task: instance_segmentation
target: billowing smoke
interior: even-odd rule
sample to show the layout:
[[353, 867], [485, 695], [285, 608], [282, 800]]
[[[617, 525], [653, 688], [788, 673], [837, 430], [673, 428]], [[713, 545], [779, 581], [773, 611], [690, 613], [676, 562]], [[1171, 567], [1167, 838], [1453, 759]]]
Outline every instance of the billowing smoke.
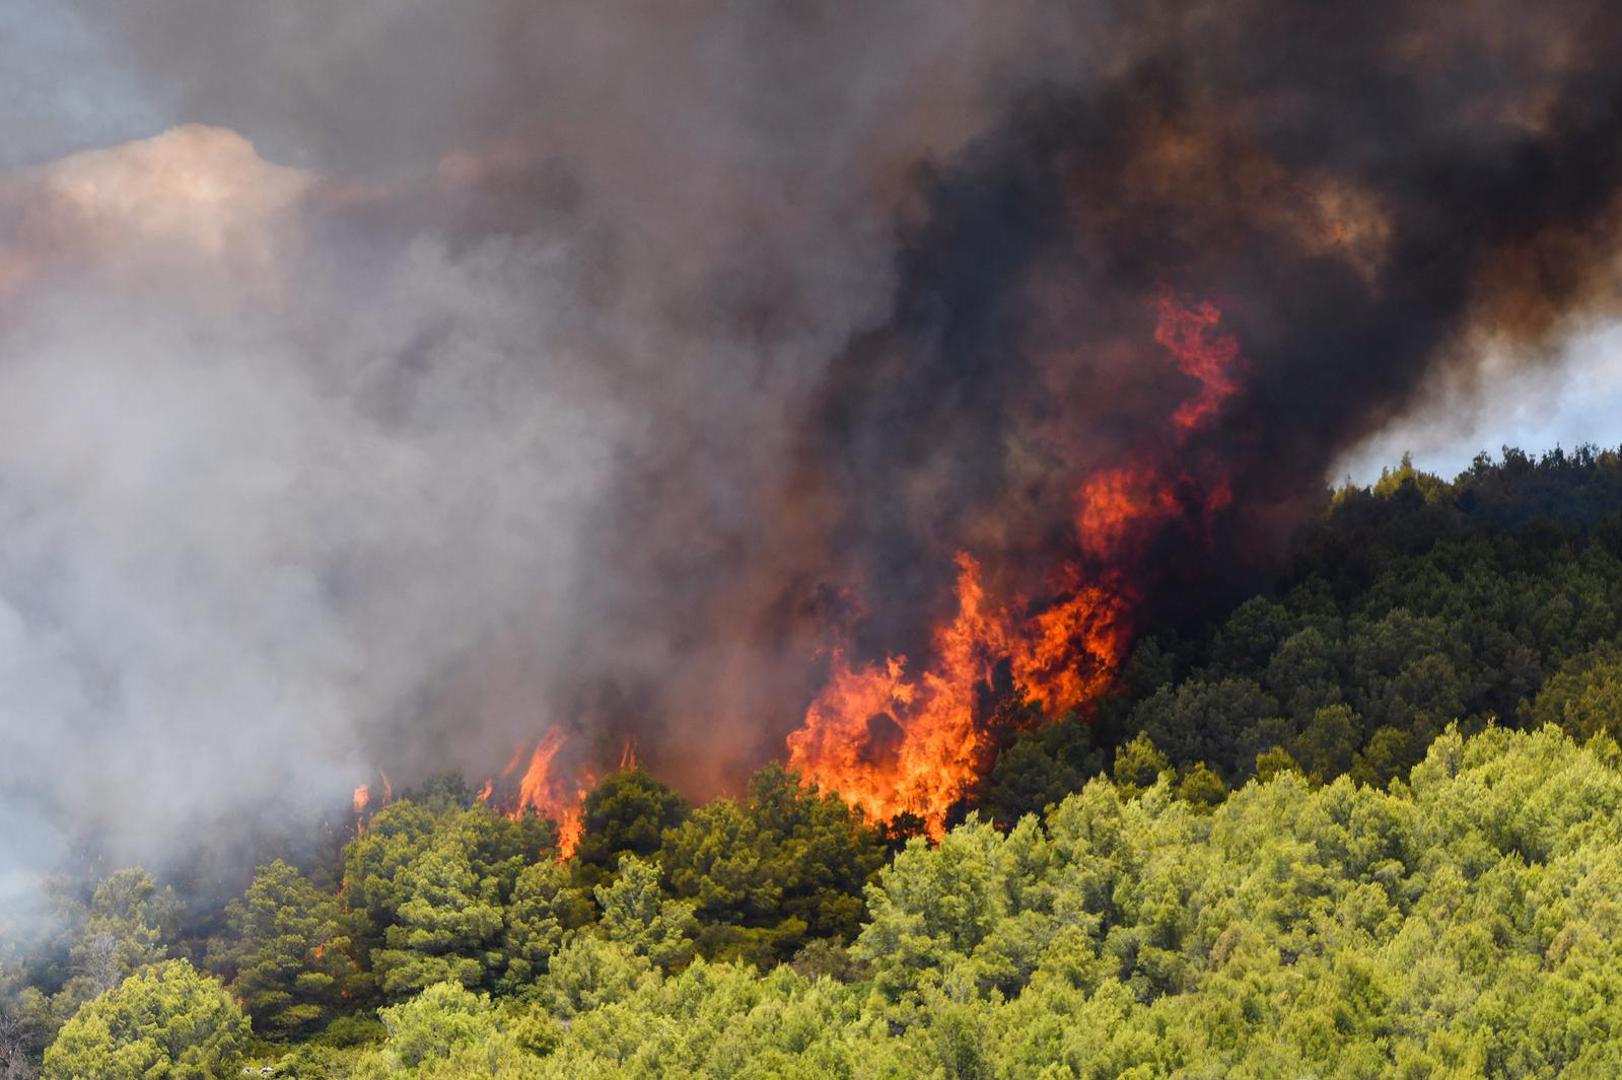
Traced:
[[1058, 649], [1073, 666], [1117, 668], [1123, 653], [1114, 626], [1197, 614], [1205, 603], [1246, 593], [1245, 573], [1277, 546], [1338, 457], [1450, 375], [1491, 355], [1532, 362], [1612, 300], [1622, 146], [1622, 84], [1613, 61], [1622, 15], [1602, 4], [1570, 3], [1529, 21], [1492, 2], [1439, 12], [1380, 2], [1351, 10], [1320, 5], [1152, 4], [1115, 29], [1125, 46], [1105, 73], [1032, 92], [926, 187], [918, 225], [903, 231], [893, 316], [833, 361], [804, 448], [805, 471], [785, 513], [828, 544], [805, 568], [805, 581], [835, 574], [864, 610], [791, 746], [796, 762], [878, 813], [915, 812], [936, 828], [982, 752], [998, 658], [1011, 658], [1013, 689], [1055, 714], [1097, 690], [1084, 679], [1056, 699], [1048, 656]]
[[[1069, 521], [1076, 476], [1127, 457], [1190, 384], [1153, 362], [1157, 297], [1166, 291], [1214, 302], [1245, 355], [1240, 394], [1187, 457], [1221, 460], [1233, 479], [1237, 526], [1263, 525], [1271, 511], [1311, 493], [1340, 452], [1408, 406], [1439, 370], [1509, 346], [1529, 358], [1611, 297], [1622, 152], [1622, 80], [1611, 60], [1622, 18], [1604, 4], [1568, 4], [1529, 23], [1490, 3], [1444, 13], [1376, 3], [1338, 14], [1320, 5], [1170, 5], [1141, 25], [1153, 41], [1111, 78], [1028, 96], [999, 130], [977, 143], [929, 189], [922, 224], [904, 234], [894, 317], [832, 363], [810, 456], [844, 529], [835, 547], [866, 560], [865, 588], [911, 591], [920, 572], [937, 577], [920, 591], [937, 596], [955, 550], [966, 546], [1016, 566]], [[909, 618], [919, 603], [881, 606]]]
[[1077, 481], [1142, 448], [1194, 384], [1154, 363], [1158, 302], [1212, 303], [1245, 359], [1236, 394], [1174, 454], [1232, 485], [1220, 513], [1152, 536], [1143, 567], [1175, 566], [1180, 586], [1242, 561], [1278, 536], [1344, 449], [1417, 401], [1438, 369], [1464, 370], [1484, 343], [1531, 355], [1608, 297], [1622, 115], [1614, 53], [1622, 18], [1603, 3], [1422, 5], [977, 3], [556, 5], [160, 1], [61, 7], [13, 80], [41, 70], [40, 52], [79, 64], [73, 101], [25, 93], [23, 154], [0, 182], [0, 672], [0, 881], [24, 883], [88, 835], [115, 857], [156, 861], [315, 816], [383, 766], [399, 780], [446, 767], [489, 776], [523, 743], [561, 726], [579, 762], [611, 762], [631, 735], [644, 762], [697, 794], [717, 789], [781, 748], [818, 687], [831, 625], [853, 620], [864, 653], [928, 649], [927, 628], [949, 613], [957, 552], [972, 552], [1001, 593], [1027, 595], [1074, 544]]

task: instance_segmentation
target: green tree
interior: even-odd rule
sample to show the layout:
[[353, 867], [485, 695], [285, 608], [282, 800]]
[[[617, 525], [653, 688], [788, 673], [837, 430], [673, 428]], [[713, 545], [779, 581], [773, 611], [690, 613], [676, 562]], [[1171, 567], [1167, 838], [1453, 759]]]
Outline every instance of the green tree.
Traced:
[[1227, 796], [1228, 790], [1221, 777], [1202, 762], [1182, 769], [1173, 788], [1177, 797], [1197, 808], [1208, 809], [1220, 804]]
[[1344, 679], [1341, 673], [1343, 644], [1338, 635], [1319, 625], [1308, 625], [1282, 641], [1274, 652], [1258, 666], [1265, 686], [1283, 706], [1285, 712], [1299, 725], [1309, 722], [1318, 710], [1341, 703], [1345, 697]]
[[513, 901], [520, 875], [537, 861], [550, 861], [556, 851], [554, 826], [531, 813], [511, 820], [481, 804], [466, 806], [454, 786], [441, 782], [434, 787], [430, 804], [398, 801], [376, 815], [344, 849], [345, 895], [352, 909], [365, 915], [357, 934], [363, 966], [370, 966], [387, 994], [396, 999], [448, 978], [473, 986], [493, 986], [505, 965], [500, 941], [505, 909]]
[[1614, 738], [1622, 737], [1622, 648], [1607, 641], [1566, 662], [1545, 684], [1532, 704], [1531, 717], [1539, 725], [1556, 724], [1575, 738], [1586, 740], [1604, 732]]
[[1251, 678], [1229, 678], [1212, 683], [1198, 678], [1157, 692], [1134, 710], [1134, 721], [1175, 764], [1207, 763], [1226, 775], [1237, 774], [1240, 765], [1253, 763], [1255, 755], [1294, 732], [1281, 718], [1278, 703]]
[[426, 807], [407, 800], [392, 803], [371, 817], [364, 828], [344, 847], [343, 856], [345, 894], [349, 907], [366, 915], [366, 944], [381, 945], [382, 934], [395, 920], [398, 909], [411, 895], [405, 881], [406, 869], [432, 844], [439, 818]]
[[692, 901], [666, 899], [661, 889], [659, 870], [655, 863], [627, 854], [621, 857], [618, 873], [611, 882], [595, 887], [595, 895], [602, 913], [598, 929], [603, 936], [624, 946], [634, 955], [644, 957], [657, 967], [667, 971], [685, 964], [693, 954], [692, 936], [697, 930]]
[[499, 985], [506, 992], [517, 992], [529, 986], [546, 971], [549, 960], [560, 948], [568, 931], [589, 923], [594, 911], [591, 901], [571, 885], [569, 872], [554, 860], [547, 860], [527, 867], [519, 874], [511, 900], [504, 912], [505, 923], [501, 947], [505, 967]]
[[407, 1069], [417, 1070], [426, 1063], [449, 1059], [456, 1050], [490, 1040], [495, 1035], [495, 1012], [486, 994], [476, 994], [453, 982], [441, 982], [430, 986], [407, 1002], [378, 1011], [388, 1033], [387, 1051], [395, 1063]]
[[1309, 723], [1291, 744], [1291, 755], [1307, 774], [1319, 780], [1332, 779], [1350, 771], [1358, 748], [1363, 744], [1364, 726], [1362, 720], [1346, 705], [1331, 705], [1317, 709]]
[[720, 798], [698, 809], [678, 827], [666, 832], [660, 855], [665, 877], [675, 897], [694, 901], [700, 925], [699, 948], [705, 956], [743, 959], [762, 965], [787, 958], [810, 937], [851, 938], [858, 929], [862, 912], [861, 891], [883, 859], [883, 838], [839, 797], [802, 786], [797, 775], [778, 765], [768, 765], [751, 778], [743, 804]]
[[37, 1075], [36, 1065], [54, 1030], [48, 1002], [39, 988], [28, 985], [26, 970], [19, 965], [0, 962], [0, 1080], [33, 1080]]
[[533, 1080], [540, 1076], [540, 1062], [525, 1050], [522, 1032], [532, 1027], [526, 1015], [504, 1015], [484, 994], [475, 994], [455, 983], [441, 983], [398, 1005], [379, 1011], [388, 1036], [381, 1049], [362, 1054], [357, 1061], [334, 1068], [330, 1074], [365, 1080]]
[[1105, 760], [1103, 751], [1096, 741], [1094, 724], [1072, 712], [1056, 723], [1043, 725], [1020, 735], [998, 756], [986, 778], [980, 784], [973, 802], [977, 809], [1005, 829], [1027, 814], [1040, 812], [1083, 786], [1088, 779], [1103, 772]]
[[1170, 771], [1170, 763], [1165, 755], [1160, 751], [1147, 733], [1140, 732], [1117, 750], [1112, 770], [1114, 781], [1125, 790], [1138, 791], [1153, 786], [1161, 776]]
[[1355, 755], [1352, 767], [1348, 775], [1358, 782], [1376, 787], [1382, 787], [1405, 772], [1419, 758], [1423, 744], [1422, 738], [1414, 733], [1401, 727], [1386, 725], [1376, 730], [1368, 740], [1363, 749]]
[[113, 988], [142, 966], [164, 960], [177, 936], [181, 908], [170, 887], [159, 888], [149, 873], [139, 867], [120, 870], [108, 876], [94, 890], [82, 923], [68, 951], [70, 976], [53, 1003], [53, 1009], [63, 1018], [73, 1013], [84, 1002]]
[[536, 986], [536, 1000], [556, 1016], [565, 1020], [624, 1000], [639, 988], [657, 983], [653, 967], [647, 957], [634, 953], [626, 944], [583, 931], [571, 935], [549, 962], [548, 970]]
[[44, 1056], [44, 1076], [49, 1080], [154, 1080], [216, 1080], [239, 1055], [252, 1031], [239, 1007], [218, 981], [199, 973], [182, 959], [145, 967], [105, 993], [85, 1003], [62, 1028]]
[[227, 932], [215, 941], [210, 953], [211, 965], [227, 974], [230, 991], [240, 1000], [261, 1032], [282, 1037], [306, 1033], [329, 1022], [345, 1002], [362, 995], [365, 980], [354, 957], [347, 916], [338, 899], [316, 887], [293, 866], [279, 860], [260, 867], [244, 896], [226, 907]]
[[1266, 666], [1280, 645], [1294, 629], [1291, 613], [1282, 605], [1266, 597], [1255, 597], [1240, 604], [1216, 633], [1212, 645], [1212, 668], [1247, 678], [1258, 669]]
[[[772, 763], [756, 773], [748, 785], [748, 812], [766, 834], [768, 876], [781, 887], [781, 910], [784, 917], [803, 924], [809, 937], [835, 937], [848, 940], [857, 933], [864, 910], [860, 900], [862, 891], [884, 859], [883, 839], [863, 821], [862, 816], [834, 793], [802, 785], [798, 775]], [[798, 946], [791, 940], [784, 948]]]
[[440, 982], [454, 982], [468, 988], [490, 983], [501, 968], [500, 936], [504, 928], [503, 909], [495, 889], [478, 877], [463, 847], [448, 837], [416, 856], [404, 869], [397, 882], [404, 898], [395, 913], [395, 922], [385, 930], [385, 947], [373, 951], [375, 974], [385, 994], [396, 1001]]
[[630, 768], [606, 775], [587, 796], [583, 808], [584, 833], [573, 858], [581, 882], [588, 886], [598, 885], [612, 875], [622, 852], [647, 858], [658, 851], [664, 831], [680, 824], [687, 812], [687, 805], [673, 790], [640, 768]]

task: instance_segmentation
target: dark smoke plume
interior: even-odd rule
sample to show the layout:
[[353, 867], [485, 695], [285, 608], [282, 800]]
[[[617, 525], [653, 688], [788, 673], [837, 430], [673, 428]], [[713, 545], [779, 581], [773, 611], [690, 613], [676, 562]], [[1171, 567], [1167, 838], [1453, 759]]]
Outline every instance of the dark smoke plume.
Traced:
[[953, 551], [965, 549], [1016, 574], [1049, 568], [1067, 543], [1076, 478], [1131, 456], [1189, 386], [1150, 360], [1157, 294], [1213, 300], [1244, 352], [1243, 390], [1185, 456], [1219, 465], [1233, 489], [1233, 510], [1217, 535], [1165, 534], [1149, 571], [1185, 605], [1189, 586], [1219, 583], [1277, 542], [1344, 450], [1410, 407], [1444, 366], [1469, 365], [1493, 342], [1538, 357], [1555, 335], [1612, 298], [1622, 157], [1622, 14], [1607, 4], [1567, 3], [1527, 20], [1507, 6], [1482, 3], [1442, 12], [1392, 5], [1160, 5], [1123, 35], [1142, 47], [1111, 76], [1027, 92], [1002, 124], [926, 183], [921, 222], [903, 231], [894, 314], [833, 362], [803, 449], [805, 474], [793, 500], [825, 506], [823, 566], [835, 564], [872, 604], [870, 653], [922, 647], [924, 627], [950, 613]]

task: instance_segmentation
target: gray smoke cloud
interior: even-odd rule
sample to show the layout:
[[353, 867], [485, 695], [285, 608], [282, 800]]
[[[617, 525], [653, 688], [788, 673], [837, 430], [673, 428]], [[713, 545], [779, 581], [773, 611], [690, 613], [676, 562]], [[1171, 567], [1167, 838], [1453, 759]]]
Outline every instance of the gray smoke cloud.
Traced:
[[87, 837], [114, 860], [163, 864], [329, 810], [381, 765], [401, 779], [442, 767], [486, 774], [553, 723], [567, 726], [581, 761], [607, 757], [630, 735], [644, 758], [694, 791], [712, 790], [774, 750], [792, 699], [769, 701], [773, 664], [815, 648], [757, 641], [781, 585], [744, 557], [784, 473], [794, 425], [830, 357], [888, 311], [896, 219], [908, 213], [917, 168], [948, 159], [1024, 88], [1088, 70], [1086, 20], [1050, 21], [1041, 3], [583, 5], [164, 1], [134, 5], [25, 3], [5, 17], [0, 81], [10, 101], [0, 179], [0, 819], [0, 903], [16, 910], [38, 878]]
[[[7, 202], [29, 207], [37, 257], [8, 304], [0, 385], [1, 638], [6, 672], [3, 716], [8, 820], [31, 820], [10, 794], [20, 789], [52, 827], [88, 831], [112, 852], [151, 859], [176, 842], [228, 841], [243, 827], [327, 802], [382, 763], [404, 759], [383, 735], [423, 710], [421, 694], [489, 646], [562, 634], [588, 502], [607, 480], [623, 420], [619, 405], [572, 373], [564, 336], [572, 275], [569, 237], [492, 242], [455, 257], [431, 237], [410, 240], [361, 281], [313, 235], [306, 207], [314, 180], [265, 164], [238, 135], [193, 126], [110, 151], [89, 153], [21, 178]], [[552, 651], [529, 657], [530, 676], [545, 680]]]

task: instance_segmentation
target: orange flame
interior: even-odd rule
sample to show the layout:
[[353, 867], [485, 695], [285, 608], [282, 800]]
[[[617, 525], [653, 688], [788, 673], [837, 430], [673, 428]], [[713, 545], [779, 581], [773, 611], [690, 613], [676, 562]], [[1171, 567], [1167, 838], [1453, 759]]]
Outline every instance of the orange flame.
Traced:
[[565, 861], [573, 857], [583, 836], [584, 830], [583, 805], [588, 789], [578, 788], [576, 801], [564, 808], [557, 816], [557, 840], [559, 861]]
[[1181, 432], [1190, 432], [1207, 424], [1238, 389], [1235, 373], [1240, 357], [1238, 341], [1230, 335], [1211, 337], [1221, 320], [1221, 312], [1211, 302], [1204, 302], [1192, 308], [1184, 307], [1167, 291], [1158, 300], [1158, 320], [1153, 340], [1172, 354], [1181, 370], [1201, 383], [1202, 389], [1196, 397], [1180, 406], [1172, 417], [1173, 426]]
[[539, 811], [548, 808], [553, 800], [553, 779], [551, 773], [552, 762], [563, 745], [563, 733], [558, 728], [552, 728], [538, 742], [520, 782], [518, 804], [519, 810], [532, 808]]
[[[373, 792], [370, 784], [362, 783], [353, 788], [351, 804], [356, 821], [356, 832], [365, 832], [369, 811], [373, 809]], [[382, 785], [382, 798], [376, 809], [386, 808], [392, 800], [392, 785], [386, 773], [381, 769], [377, 769]]]
[[486, 782], [477, 796], [479, 802], [489, 804], [494, 796], [498, 782], [508, 780], [524, 765], [524, 770], [518, 781], [517, 793], [505, 810], [509, 817], [517, 818], [532, 811], [557, 823], [558, 859], [566, 860], [572, 857], [584, 832], [583, 802], [596, 780], [591, 770], [583, 770], [571, 781], [558, 767], [558, 756], [566, 741], [563, 729], [552, 727], [546, 732], [526, 756], [526, 745], [520, 744], [498, 777]]
[[801, 727], [787, 738], [790, 763], [807, 782], [834, 790], [875, 820], [889, 820], [904, 812], [918, 816], [933, 837], [941, 836], [949, 810], [967, 792], [994, 748], [987, 718], [996, 666], [1007, 660], [1015, 690], [1050, 719], [1094, 701], [1110, 688], [1128, 651], [1139, 599], [1129, 570], [1155, 531], [1193, 511], [1219, 510], [1232, 499], [1224, 476], [1197, 483], [1178, 467], [1176, 450], [1213, 422], [1239, 386], [1240, 350], [1234, 337], [1215, 334], [1222, 315], [1210, 302], [1187, 308], [1168, 292], [1159, 297], [1154, 340], [1200, 388], [1167, 417], [1169, 439], [1134, 460], [1087, 475], [1077, 487], [1075, 519], [1077, 558], [1063, 567], [1053, 596], [1035, 605], [1017, 596], [1002, 604], [987, 598], [980, 564], [966, 552], [957, 554], [957, 615], [934, 630], [929, 663], [912, 673], [906, 656], [892, 655], [882, 663], [852, 667], [843, 648], [833, 647], [828, 681], [810, 704]]

